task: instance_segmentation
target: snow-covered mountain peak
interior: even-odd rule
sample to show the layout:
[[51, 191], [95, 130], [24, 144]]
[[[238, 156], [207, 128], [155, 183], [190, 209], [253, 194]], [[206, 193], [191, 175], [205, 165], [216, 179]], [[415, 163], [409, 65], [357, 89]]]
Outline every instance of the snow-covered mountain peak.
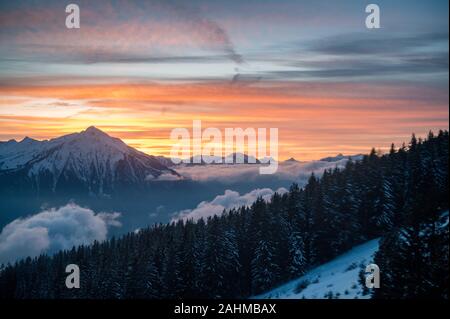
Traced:
[[92, 125], [85, 130], [78, 133], [73, 133], [49, 140], [39, 141], [27, 137], [20, 142], [0, 144], [0, 172], [11, 174], [17, 172], [24, 173], [38, 186], [44, 178], [47, 182], [51, 180], [51, 187], [53, 191], [62, 180], [71, 183], [82, 184], [102, 193], [105, 188], [112, 189], [117, 182], [128, 184], [143, 183], [149, 180], [149, 176], [156, 178], [162, 174], [172, 174], [178, 176], [178, 174], [170, 169], [153, 156], [145, 154], [125, 144], [122, 140], [112, 137]]
[[296, 163], [300, 162], [293, 157], [292, 157], [288, 159], [284, 162], [289, 163]]
[[34, 139], [27, 136], [19, 143], [33, 143], [38, 142], [38, 141]]
[[335, 156], [327, 157], [320, 159], [319, 161], [333, 162], [337, 162], [342, 160], [344, 159], [348, 159], [354, 161], [361, 161], [364, 156], [363, 154], [349, 155], [344, 155], [341, 153], [340, 153]]
[[54, 145], [66, 144], [68, 150], [73, 152], [75, 150], [81, 151], [84, 153], [94, 152], [98, 153], [102, 153], [106, 152], [110, 155], [117, 152], [123, 154], [136, 152], [136, 150], [128, 146], [122, 140], [110, 136], [106, 133], [93, 126], [79, 133], [70, 134], [48, 141]]
[[82, 131], [89, 134], [93, 134], [108, 135], [102, 131], [94, 126], [90, 126], [84, 131]]

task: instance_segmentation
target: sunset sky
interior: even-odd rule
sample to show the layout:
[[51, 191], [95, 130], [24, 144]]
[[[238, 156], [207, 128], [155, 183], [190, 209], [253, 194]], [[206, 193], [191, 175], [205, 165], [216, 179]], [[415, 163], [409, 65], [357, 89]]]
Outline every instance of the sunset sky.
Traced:
[[[204, 127], [279, 128], [280, 158], [316, 159], [338, 153], [353, 154], [369, 151], [371, 147], [385, 149], [393, 142], [398, 144], [409, 139], [412, 132], [423, 137], [429, 130], [449, 129], [448, 1], [373, 1], [381, 7], [381, 29], [365, 29], [365, 6], [372, 2], [353, 0], [337, 1], [263, 0], [237, 1], [196, 0], [100, 1], [29, 1], [0, 1], [0, 141], [29, 137], [45, 139], [83, 130], [93, 125], [149, 154], [168, 155], [171, 147], [170, 130], [180, 127], [191, 128], [193, 120], [202, 120]], [[77, 3], [81, 10], [81, 29], [65, 28], [65, 5]]]

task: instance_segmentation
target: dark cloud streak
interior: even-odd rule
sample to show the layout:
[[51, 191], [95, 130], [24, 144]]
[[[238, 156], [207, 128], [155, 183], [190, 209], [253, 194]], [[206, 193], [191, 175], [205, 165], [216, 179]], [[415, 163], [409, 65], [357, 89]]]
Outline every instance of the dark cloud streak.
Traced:
[[188, 7], [184, 5], [179, 1], [174, 0], [170, 1], [165, 0], [161, 3], [170, 7], [181, 19], [185, 19], [189, 23], [190, 23], [196, 28], [200, 29], [206, 36], [210, 37], [212, 42], [216, 42], [220, 45], [222, 50], [226, 53], [231, 60], [238, 64], [244, 63], [243, 57], [239, 54], [237, 52], [226, 30], [213, 20], [208, 18], [192, 7]]
[[436, 32], [432, 33], [411, 35], [407, 34], [376, 34], [364, 33], [339, 35], [332, 38], [328, 37], [304, 43], [296, 43], [288, 45], [284, 59], [279, 59], [276, 63], [291, 69], [278, 70], [266, 72], [264, 76], [270, 79], [348, 79], [355, 79], [363, 77], [372, 77], [376, 80], [383, 78], [395, 76], [404, 76], [434, 74], [448, 75], [449, 62], [448, 49], [448, 32]]
[[449, 36], [448, 32], [443, 32], [427, 33], [411, 35], [392, 35], [384, 33], [378, 34], [364, 33], [350, 34], [346, 34], [338, 36], [329, 37], [316, 41], [311, 42], [307, 48], [308, 51], [324, 54], [335, 55], [369, 55], [378, 54], [399, 53], [401, 52], [406, 53], [419, 48], [425, 48], [431, 45], [442, 44], [448, 43]]

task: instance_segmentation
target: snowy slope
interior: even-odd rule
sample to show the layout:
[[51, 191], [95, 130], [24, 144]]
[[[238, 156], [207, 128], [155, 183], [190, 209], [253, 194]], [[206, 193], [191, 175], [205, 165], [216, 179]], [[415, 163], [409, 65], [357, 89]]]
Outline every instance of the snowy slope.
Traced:
[[110, 136], [95, 127], [90, 127], [84, 131], [49, 140], [39, 141], [27, 138], [19, 142], [12, 140], [0, 144], [0, 176], [19, 174], [28, 177], [31, 182], [39, 187], [43, 183], [48, 184], [53, 191], [62, 180], [87, 186], [92, 191], [103, 193], [104, 189], [113, 187], [116, 182], [131, 183], [140, 183], [150, 180], [154, 180], [160, 176], [170, 174], [178, 177], [178, 174], [164, 165], [155, 157], [142, 153], [127, 145], [119, 139]]
[[372, 262], [374, 253], [378, 250], [379, 238], [355, 247], [349, 251], [329, 262], [311, 270], [301, 277], [273, 290], [253, 298], [258, 299], [320, 299], [327, 298], [326, 293], [333, 292], [333, 298], [346, 299], [352, 299], [356, 298], [361, 299], [370, 297], [371, 296], [362, 294], [362, 287], [358, 282], [359, 271]]

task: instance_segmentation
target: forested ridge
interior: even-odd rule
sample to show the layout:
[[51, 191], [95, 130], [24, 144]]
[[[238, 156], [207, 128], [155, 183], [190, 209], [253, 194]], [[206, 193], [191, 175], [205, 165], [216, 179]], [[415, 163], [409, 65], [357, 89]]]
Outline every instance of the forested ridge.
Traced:
[[[231, 210], [207, 220], [191, 221], [158, 225], [103, 242], [59, 252], [53, 256], [42, 256], [24, 259], [12, 265], [3, 265], [0, 274], [0, 298], [227, 298], [248, 297], [265, 291], [299, 276], [312, 267], [328, 261], [359, 243], [382, 236], [380, 247], [375, 259], [381, 270], [381, 288], [374, 292], [374, 298], [448, 297], [448, 222], [442, 226], [443, 215], [448, 209], [448, 131], [441, 131], [436, 135], [430, 134], [424, 141], [413, 136], [409, 144], [396, 149], [393, 144], [388, 154], [380, 155], [374, 150], [360, 161], [349, 161], [344, 169], [327, 170], [320, 178], [312, 175], [304, 188], [294, 184], [286, 194], [275, 194], [269, 202], [259, 199], [251, 206]], [[81, 288], [68, 290], [65, 285], [65, 266], [76, 263], [80, 267]]]

